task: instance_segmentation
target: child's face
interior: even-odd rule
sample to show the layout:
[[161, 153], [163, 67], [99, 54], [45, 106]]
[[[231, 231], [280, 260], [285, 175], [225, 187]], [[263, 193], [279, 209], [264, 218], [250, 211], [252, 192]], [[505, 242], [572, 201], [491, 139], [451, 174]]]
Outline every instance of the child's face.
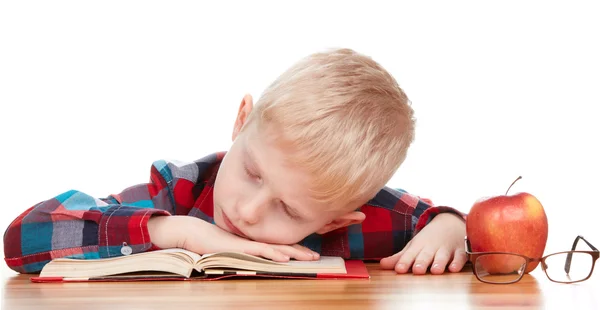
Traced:
[[316, 232], [321, 233], [362, 221], [364, 217], [363, 213], [351, 211], [342, 212], [334, 210], [352, 210], [347, 202], [340, 202], [340, 206], [325, 206], [310, 198], [307, 188], [311, 181], [307, 174], [298, 168], [287, 165], [281, 149], [262, 135], [253, 124], [238, 135], [239, 131], [252, 107], [251, 99], [248, 95], [242, 103], [233, 135], [234, 142], [221, 164], [216, 180], [213, 198], [214, 202], [214, 220], [220, 228], [253, 240], [275, 244], [292, 244], [300, 241], [307, 236]]

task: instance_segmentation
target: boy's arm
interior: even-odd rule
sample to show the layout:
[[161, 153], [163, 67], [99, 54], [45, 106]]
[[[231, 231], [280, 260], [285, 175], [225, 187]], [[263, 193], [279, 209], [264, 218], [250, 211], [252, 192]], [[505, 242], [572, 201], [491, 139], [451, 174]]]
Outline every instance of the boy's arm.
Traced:
[[[416, 235], [438, 215], [444, 213], [448, 213], [453, 214], [464, 221], [466, 220], [466, 214], [454, 208], [446, 206], [435, 206], [430, 199], [417, 196], [409, 193], [403, 189], [395, 188], [385, 188], [378, 194], [388, 198], [394, 206], [392, 218], [396, 218], [395, 223], [391, 225], [391, 231], [396, 232], [409, 230], [411, 239]], [[399, 215], [405, 217], [410, 217], [411, 221], [410, 227], [403, 225], [399, 225], [398, 220]], [[396, 245], [396, 248], [402, 248], [411, 240], [403, 240], [406, 241]], [[385, 198], [373, 199], [372, 203], [384, 202]], [[395, 197], [390, 199], [390, 194]], [[391, 255], [398, 251], [394, 251]]]
[[39, 203], [19, 215], [9, 226], [4, 235], [4, 245], [5, 261], [10, 268], [18, 272], [25, 273], [38, 272], [51, 259], [61, 257], [84, 258], [102, 258], [115, 256], [146, 251], [154, 247], [150, 239], [147, 224], [151, 216], [167, 216], [173, 214], [187, 214], [194, 204], [192, 190], [198, 176], [198, 168], [195, 163], [180, 166], [164, 161], [157, 161], [152, 164], [150, 182], [129, 187], [118, 194], [99, 199], [78, 191], [69, 191]]
[[[463, 239], [466, 233], [465, 223], [466, 215], [453, 208], [434, 206], [431, 201], [409, 194], [402, 190], [394, 190], [386, 188], [379, 193], [363, 210], [373, 213], [368, 223], [369, 214], [362, 224], [361, 232], [364, 259], [380, 259], [380, 264], [383, 269], [393, 269], [398, 273], [405, 273], [411, 271], [415, 274], [423, 274], [430, 270], [432, 274], [441, 274], [448, 270], [452, 272], [459, 272], [468, 260], [464, 251]], [[360, 244], [349, 228], [348, 241], [352, 252], [353, 245]]]
[[[393, 255], [399, 252], [425, 227], [439, 214], [446, 213], [455, 215], [464, 221], [467, 215], [451, 207], [439, 206], [434, 206], [431, 200], [411, 194], [401, 189], [394, 189], [385, 187], [372, 199], [359, 210], [366, 214], [365, 220], [359, 224], [349, 226], [346, 230], [336, 231], [320, 236], [311, 236], [305, 243], [314, 249], [320, 249], [322, 255], [337, 255], [352, 259], [377, 260]], [[346, 239], [340, 243], [340, 238]]]
[[418, 199], [423, 203], [422, 207], [424, 211], [419, 215], [413, 214], [417, 221], [413, 229], [413, 235], [415, 235], [419, 232], [428, 224], [438, 215], [442, 213], [450, 213], [456, 215], [464, 221], [466, 221], [467, 214], [460, 211], [454, 208], [446, 206], [435, 206], [431, 200], [426, 198], [419, 197]]

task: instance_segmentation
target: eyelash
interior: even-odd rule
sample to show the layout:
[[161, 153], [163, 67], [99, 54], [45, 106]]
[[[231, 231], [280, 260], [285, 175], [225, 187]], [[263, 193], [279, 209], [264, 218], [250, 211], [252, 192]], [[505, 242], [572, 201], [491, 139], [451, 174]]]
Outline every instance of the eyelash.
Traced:
[[288, 207], [282, 202], [281, 201], [282, 209], [283, 207], [285, 213], [291, 218], [297, 220], [301, 218], [296, 215], [295, 215], [290, 212]]
[[251, 172], [250, 171], [247, 167], [248, 166], [244, 165], [244, 170], [247, 176], [254, 179], [259, 179], [261, 178], [257, 175]]
[[[295, 219], [299, 219], [300, 217], [291, 213], [289, 210], [289, 208], [282, 202], [281, 201], [281, 205], [284, 210], [284, 211], [290, 218]], [[261, 178], [257, 175], [251, 172], [245, 164], [244, 165], [244, 171], [247, 176], [253, 179], [259, 179]]]

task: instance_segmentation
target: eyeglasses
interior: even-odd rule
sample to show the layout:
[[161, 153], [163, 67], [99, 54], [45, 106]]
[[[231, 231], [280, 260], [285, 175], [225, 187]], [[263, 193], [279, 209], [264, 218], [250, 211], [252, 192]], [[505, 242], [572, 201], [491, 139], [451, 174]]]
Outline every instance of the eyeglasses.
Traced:
[[[524, 275], [527, 265], [532, 262], [539, 262], [546, 275], [551, 281], [559, 283], [574, 283], [584, 281], [590, 278], [596, 261], [600, 257], [600, 252], [582, 236], [577, 236], [573, 243], [571, 251], [566, 251], [550, 254], [540, 258], [531, 258], [520, 254], [505, 252], [471, 252], [471, 246], [469, 241], [465, 236], [465, 249], [471, 263], [474, 275], [482, 282], [496, 284], [508, 284], [518, 282]], [[580, 238], [593, 250], [591, 251], [574, 251]]]

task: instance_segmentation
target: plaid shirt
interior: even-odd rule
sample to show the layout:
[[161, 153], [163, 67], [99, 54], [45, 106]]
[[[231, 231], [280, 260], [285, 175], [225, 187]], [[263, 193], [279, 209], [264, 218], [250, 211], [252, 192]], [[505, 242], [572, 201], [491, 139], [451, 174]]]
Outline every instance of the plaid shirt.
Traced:
[[[147, 224], [150, 216], [188, 215], [193, 216], [214, 224], [212, 190], [217, 171], [225, 152], [220, 152], [190, 163], [171, 162], [163, 160], [153, 162], [149, 183], [132, 186], [119, 193], [103, 198], [95, 198], [79, 191], [71, 190], [32, 206], [16, 218], [9, 226], [4, 235], [4, 245], [5, 261], [10, 268], [21, 273], [38, 273], [44, 265], [54, 258], [65, 257], [83, 259], [94, 259], [120, 256], [122, 247], [128, 245], [134, 253], [158, 249], [149, 237]], [[434, 207], [429, 200], [421, 199], [402, 190], [386, 187], [359, 209], [366, 214], [366, 219], [361, 223], [338, 229], [323, 235], [313, 234], [302, 240], [302, 244], [323, 255], [332, 255], [350, 259], [377, 260], [400, 251], [414, 235], [426, 225], [433, 217], [441, 212], [453, 212], [465, 218], [465, 215], [449, 207]]]

